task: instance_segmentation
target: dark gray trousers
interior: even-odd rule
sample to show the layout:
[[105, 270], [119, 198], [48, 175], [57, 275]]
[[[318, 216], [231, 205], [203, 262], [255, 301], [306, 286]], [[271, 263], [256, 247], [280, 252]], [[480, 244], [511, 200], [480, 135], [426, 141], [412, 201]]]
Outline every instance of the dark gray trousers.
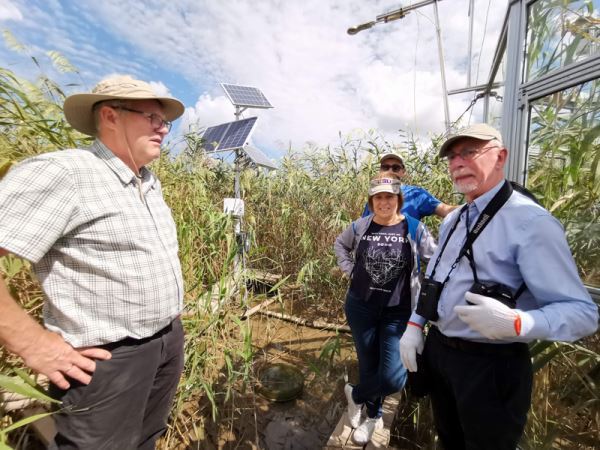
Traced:
[[58, 413], [54, 415], [57, 431], [55, 441], [50, 445], [49, 449], [117, 449], [121, 450], [136, 449], [154, 449], [156, 440], [166, 431], [167, 421], [176, 389], [183, 369], [184, 357], [183, 349], [184, 337], [181, 321], [177, 319], [167, 327], [151, 337], [139, 340], [130, 338], [111, 344], [100, 346], [112, 352], [112, 359], [105, 361], [97, 361], [97, 366], [89, 386], [71, 380], [71, 388], [63, 391], [51, 384], [50, 394], [63, 402]]

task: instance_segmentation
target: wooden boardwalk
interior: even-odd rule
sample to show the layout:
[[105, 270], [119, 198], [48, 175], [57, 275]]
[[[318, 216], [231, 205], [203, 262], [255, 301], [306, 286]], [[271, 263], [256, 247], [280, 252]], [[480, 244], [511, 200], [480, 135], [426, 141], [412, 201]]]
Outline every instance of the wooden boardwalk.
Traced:
[[390, 438], [390, 428], [395, 417], [402, 394], [400, 392], [386, 397], [383, 407], [383, 418], [384, 426], [381, 430], [376, 430], [370, 442], [365, 446], [361, 446], [354, 443], [352, 439], [352, 435], [354, 431], [351, 427], [348, 420], [345, 407], [343, 413], [337, 425], [323, 450], [346, 449], [388, 449]]

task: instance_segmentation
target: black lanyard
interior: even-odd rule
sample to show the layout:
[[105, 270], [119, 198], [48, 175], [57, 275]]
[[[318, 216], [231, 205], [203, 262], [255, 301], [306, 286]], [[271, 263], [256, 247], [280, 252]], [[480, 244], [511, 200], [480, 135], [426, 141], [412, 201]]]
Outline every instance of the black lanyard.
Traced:
[[[442, 284], [444, 286], [449, 279], [451, 274], [463, 256], [467, 255], [474, 275], [474, 280], [478, 282], [472, 252], [472, 247], [473, 243], [500, 208], [504, 205], [511, 195], [513, 190], [511, 185], [506, 179], [504, 184], [481, 213], [471, 231], [468, 230], [468, 223], [466, 224], [467, 232], [466, 240], [450, 270]], [[440, 261], [447, 244], [461, 219], [462, 214], [466, 209], [468, 214], [468, 204], [462, 207], [457, 219], [450, 231], [435, 262], [432, 272], [429, 278], [433, 279], [437, 267]]]

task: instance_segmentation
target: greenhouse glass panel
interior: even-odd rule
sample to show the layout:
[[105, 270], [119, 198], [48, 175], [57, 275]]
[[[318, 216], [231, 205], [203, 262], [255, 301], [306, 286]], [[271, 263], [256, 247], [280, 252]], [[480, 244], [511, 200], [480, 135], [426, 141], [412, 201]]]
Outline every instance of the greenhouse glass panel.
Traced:
[[600, 287], [600, 103], [600, 78], [547, 96], [530, 103], [528, 146], [527, 150], [528, 188], [533, 191], [543, 205], [557, 217], [565, 227], [569, 244], [576, 260], [581, 277], [586, 284], [595, 287]]
[[525, 81], [536, 79], [554, 70], [585, 59], [591, 55], [600, 53], [600, 0], [538, 0], [528, 7], [527, 45], [525, 59]]

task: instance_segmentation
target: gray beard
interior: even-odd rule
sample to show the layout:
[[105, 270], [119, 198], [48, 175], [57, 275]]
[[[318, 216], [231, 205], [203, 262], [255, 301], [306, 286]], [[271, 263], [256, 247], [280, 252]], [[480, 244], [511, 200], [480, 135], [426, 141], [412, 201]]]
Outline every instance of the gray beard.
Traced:
[[467, 194], [473, 191], [478, 187], [477, 183], [461, 183], [453, 182], [453, 184], [454, 190], [458, 192], [463, 194]]

